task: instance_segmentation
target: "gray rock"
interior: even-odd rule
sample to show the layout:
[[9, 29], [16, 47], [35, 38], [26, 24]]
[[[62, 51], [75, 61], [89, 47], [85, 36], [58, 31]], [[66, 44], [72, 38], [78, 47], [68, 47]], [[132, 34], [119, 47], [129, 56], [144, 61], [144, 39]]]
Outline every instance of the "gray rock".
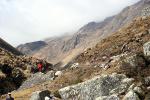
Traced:
[[122, 94], [126, 92], [128, 88], [128, 85], [127, 84], [123, 84], [118, 87], [110, 91], [110, 94]]
[[133, 90], [141, 96], [144, 96], [145, 94], [145, 93], [142, 89], [142, 88], [137, 86], [137, 88], [136, 86]]
[[149, 42], [145, 43], [143, 47], [145, 57], [150, 61], [150, 40]]
[[144, 58], [136, 54], [132, 55], [128, 56], [130, 55], [121, 58], [117, 66], [119, 66], [117, 67], [127, 75], [131, 75], [129, 76], [136, 75], [138, 73], [140, 73], [140, 69], [146, 66]]
[[62, 75], [64, 73], [61, 71], [56, 71], [55, 76], [58, 77]]
[[135, 55], [130, 56], [125, 58], [124, 61], [126, 64], [133, 68], [133, 69], [138, 67], [139, 66], [145, 66], [145, 62], [143, 58], [135, 54]]
[[54, 79], [54, 72], [53, 71], [49, 71], [49, 72], [45, 74], [40, 72], [35, 74], [34, 74], [24, 82], [23, 83], [20, 87], [19, 89], [22, 89], [32, 87], [32, 86], [46, 81], [50, 81]]
[[124, 74], [115, 74], [115, 73], [111, 75], [104, 75], [98, 76], [92, 79], [76, 85], [66, 87], [59, 90], [59, 92], [63, 100], [92, 100], [98, 98], [96, 97], [104, 96], [108, 96], [113, 89], [121, 88], [123, 85], [127, 87], [122, 89], [124, 90], [122, 91], [126, 91], [126, 88], [127, 90], [129, 86], [133, 83], [133, 79], [131, 79], [127, 78]]
[[40, 100], [40, 96], [39, 95], [40, 91], [35, 91], [37, 92], [33, 92], [31, 96], [30, 100]]
[[[122, 80], [123, 85], [122, 83], [119, 87], [117, 87], [109, 92], [111, 93], [109, 94], [121, 94], [125, 93], [128, 89], [129, 88], [129, 84], [132, 84], [134, 80], [133, 78], [126, 78]], [[127, 84], [126, 85], [126, 83], [127, 83]]]
[[110, 96], [104, 96], [96, 98], [95, 100], [120, 100], [118, 96], [116, 95], [112, 95]]
[[138, 96], [135, 92], [131, 90], [132, 91], [130, 91], [124, 96], [123, 100], [140, 100]]
[[30, 100], [45, 100], [45, 97], [50, 97], [51, 92], [47, 90], [43, 90], [45, 91], [37, 91], [32, 93]]

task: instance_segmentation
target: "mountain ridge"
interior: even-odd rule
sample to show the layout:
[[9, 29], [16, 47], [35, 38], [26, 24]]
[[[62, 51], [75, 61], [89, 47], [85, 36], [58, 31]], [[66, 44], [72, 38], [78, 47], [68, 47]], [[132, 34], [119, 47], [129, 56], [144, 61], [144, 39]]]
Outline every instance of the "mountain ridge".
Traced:
[[[135, 18], [139, 16], [142, 16], [143, 10], [143, 9], [149, 5], [149, 0], [142, 0], [131, 6], [129, 6], [124, 9], [118, 14], [114, 16], [106, 18], [104, 21], [100, 22], [91, 22], [86, 25], [85, 25], [72, 35], [70, 36], [66, 36], [55, 38], [53, 38], [51, 42], [48, 43], [48, 45], [41, 49], [36, 51], [32, 51], [32, 54], [29, 51], [29, 56], [30, 54], [32, 55], [36, 57], [38, 57], [46, 59], [51, 62], [55, 64], [59, 62], [63, 62], [68, 63], [65, 61], [63, 61], [64, 59], [71, 60], [81, 53], [86, 49], [93, 46], [102, 39], [103, 39], [109, 36], [127, 23], [131, 21]], [[19, 49], [17, 50], [21, 51], [23, 50]], [[71, 57], [67, 57], [71, 55], [73, 56]], [[76, 54], [73, 53], [75, 52]]]
[[17, 55], [22, 55], [22, 53], [20, 52], [15, 48], [1, 38], [0, 39], [0, 47], [5, 49], [5, 50], [9, 51], [14, 54]]

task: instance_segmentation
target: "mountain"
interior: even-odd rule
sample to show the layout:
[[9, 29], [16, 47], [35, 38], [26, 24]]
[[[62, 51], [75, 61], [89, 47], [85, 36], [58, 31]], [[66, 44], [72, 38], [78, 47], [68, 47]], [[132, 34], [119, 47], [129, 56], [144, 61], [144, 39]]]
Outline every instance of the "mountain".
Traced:
[[[61, 71], [63, 73], [52, 81], [48, 81], [26, 89], [18, 91], [13, 92], [13, 96], [18, 100], [21, 98], [27, 98], [24, 100], [28, 100], [32, 97], [38, 97], [38, 92], [43, 90], [48, 90], [52, 92], [55, 96], [61, 99], [68, 100], [76, 99], [79, 100], [87, 100], [87, 99], [91, 100], [95, 99], [96, 100], [112, 99], [116, 98], [116, 100], [127, 100], [130, 98], [136, 98], [133, 100], [149, 100], [150, 90], [149, 92], [150, 80], [150, 72], [149, 74], [150, 68], [150, 16], [145, 16], [141, 17], [138, 17], [134, 19], [109, 36], [104, 39], [100, 41], [93, 47], [89, 48], [82, 53], [78, 55], [66, 69]], [[36, 90], [37, 92], [33, 92]]]
[[22, 53], [20, 52], [15, 48], [8, 43], [2, 39], [0, 37], [0, 48], [5, 48], [3, 49], [7, 50], [12, 53], [16, 55], [22, 55]]
[[[43, 47], [39, 48], [36, 45], [34, 50], [32, 47], [33, 43], [28, 49], [32, 51], [32, 55], [42, 58], [46, 58], [50, 60], [54, 59], [54, 62], [64, 61], [69, 62], [65, 70], [57, 71], [50, 71], [50, 73], [34, 75], [27, 80], [23, 85], [31, 86], [22, 90], [14, 91], [12, 93], [16, 100], [24, 99], [25, 100], [34, 100], [34, 97], [40, 98], [39, 92], [45, 90], [49, 90], [53, 93], [55, 97], [66, 100], [70, 100], [74, 99], [85, 100], [89, 99], [90, 100], [102, 100], [106, 99], [127, 100], [131, 98], [137, 100], [149, 100], [150, 92], [150, 40], [150, 11], [148, 5], [150, 4], [149, 0], [142, 0], [134, 5], [125, 9], [119, 14], [115, 16], [108, 18], [104, 21], [99, 23], [97, 22], [93, 22], [89, 23], [80, 29], [79, 31], [72, 35], [66, 35], [58, 37], [50, 38], [43, 41], [47, 44]], [[0, 64], [2, 64], [0, 68], [0, 78], [3, 79], [0, 85], [0, 89], [6, 89], [2, 87], [14, 87], [17, 88], [15, 82], [19, 79], [15, 79], [16, 75], [16, 70], [15, 65], [23, 74], [27, 69], [26, 65], [30, 64], [34, 67], [35, 59], [32, 63], [32, 58], [16, 56], [13, 54], [6, 51], [2, 49], [0, 52], [1, 57]], [[54, 76], [53, 80], [39, 83], [39, 80], [51, 77], [50, 76], [51, 72]], [[57, 72], [61, 75], [55, 76]], [[10, 76], [7, 72], [11, 72]], [[35, 84], [35, 80], [39, 84]], [[35, 51], [37, 47], [39, 50]], [[15, 86], [10, 86], [10, 84], [14, 85]], [[23, 64], [19, 62], [25, 62]], [[12, 69], [14, 70], [7, 70]]]
[[19, 51], [20, 50], [23, 54], [32, 54], [33, 51], [37, 51], [42, 48], [46, 46], [47, 45], [46, 42], [42, 41], [37, 41], [35, 42], [27, 43], [23, 45], [20, 45], [17, 47]]
[[[18, 50], [24, 53], [27, 52], [26, 54], [35, 56], [36, 57], [44, 58], [51, 62], [55, 64], [59, 62], [66, 63], [70, 61], [85, 50], [85, 49], [93, 46], [98, 42], [104, 38], [108, 37], [109, 36], [127, 23], [128, 23], [138, 16], [142, 16], [146, 13], [147, 14], [150, 12], [146, 9], [150, 9], [148, 7], [149, 3], [150, 5], [149, 0], [142, 0], [137, 3], [124, 9], [118, 14], [114, 16], [106, 18], [104, 21], [98, 22], [91, 22], [81, 28], [76, 32], [72, 35], [68, 36], [63, 36], [51, 38], [46, 41], [45, 41], [47, 45], [42, 48], [35, 50], [31, 50], [33, 49], [29, 48], [29, 51], [23, 48], [26, 47], [26, 44], [22, 45], [20, 49], [18, 46]], [[31, 47], [35, 45], [31, 43], [27, 43], [32, 45]]]

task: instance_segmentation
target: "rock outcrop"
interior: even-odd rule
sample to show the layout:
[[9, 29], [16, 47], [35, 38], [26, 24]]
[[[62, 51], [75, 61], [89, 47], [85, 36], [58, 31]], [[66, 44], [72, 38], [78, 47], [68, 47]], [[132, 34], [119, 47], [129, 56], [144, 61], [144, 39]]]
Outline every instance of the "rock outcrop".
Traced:
[[19, 90], [27, 88], [29, 88], [38, 84], [40, 84], [47, 81], [51, 81], [54, 80], [55, 76], [54, 77], [54, 72], [52, 71], [47, 72], [46, 74], [39, 72], [31, 75], [31, 77], [30, 77], [22, 83], [22, 84], [19, 88]]
[[45, 100], [45, 97], [50, 97], [51, 92], [47, 90], [43, 90], [45, 91], [37, 91], [32, 93], [30, 100]]
[[129, 91], [124, 97], [123, 100], [140, 100], [139, 96], [133, 91]]
[[126, 92], [128, 88], [132, 83], [135, 80], [131, 78], [127, 78], [125, 75], [121, 74], [115, 74], [115, 73], [111, 75], [104, 75], [98, 76], [90, 80], [86, 81], [82, 83], [76, 84], [78, 85], [70, 86], [66, 87], [59, 90], [59, 92], [63, 100], [72, 100], [72, 97], [75, 100], [93, 100], [101, 96], [109, 96], [111, 94], [115, 93], [117, 91], [119, 95], [119, 91], [120, 93], [125, 92]]

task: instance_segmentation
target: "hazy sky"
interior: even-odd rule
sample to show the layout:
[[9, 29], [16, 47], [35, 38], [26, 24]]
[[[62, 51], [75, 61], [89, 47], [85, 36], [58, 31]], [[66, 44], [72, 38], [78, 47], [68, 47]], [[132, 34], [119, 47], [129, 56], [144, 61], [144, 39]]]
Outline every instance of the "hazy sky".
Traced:
[[136, 2], [140, 0], [0, 0], [0, 37], [4, 39], [11, 44], [15, 46], [22, 43], [33, 41], [45, 38], [62, 34], [68, 32], [72, 32], [77, 30], [85, 24], [91, 21], [100, 21], [104, 19], [106, 17], [116, 14], [122, 10], [125, 7], [135, 3]]

